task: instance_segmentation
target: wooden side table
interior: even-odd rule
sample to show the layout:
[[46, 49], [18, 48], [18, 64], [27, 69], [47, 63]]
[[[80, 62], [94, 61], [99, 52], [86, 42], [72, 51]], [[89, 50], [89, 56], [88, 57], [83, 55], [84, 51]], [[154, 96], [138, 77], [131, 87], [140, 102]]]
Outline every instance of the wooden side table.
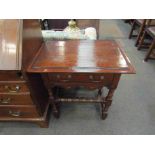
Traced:
[[[92, 41], [76, 40], [71, 40], [67, 41], [52, 41], [44, 43], [35, 57], [32, 63], [28, 68], [27, 72], [41, 73], [44, 79], [44, 81], [49, 93], [49, 97], [53, 108], [53, 112], [54, 116], [58, 118], [60, 113], [59, 106], [61, 102], [97, 102], [101, 104], [101, 115], [104, 120], [107, 116], [108, 110], [112, 102], [112, 98], [117, 87], [120, 79], [121, 74], [131, 74], [136, 73], [128, 58], [120, 47], [115, 41], [103, 40]], [[67, 89], [75, 87], [80, 87], [84, 87], [88, 89], [98, 89], [98, 97], [94, 99], [90, 99], [84, 98], [86, 99], [70, 98], [60, 98], [59, 94], [59, 87], [63, 87], [63, 88]], [[107, 96], [102, 97], [102, 93], [101, 89], [106, 86], [109, 90]], [[57, 88], [54, 92], [53, 88]]]

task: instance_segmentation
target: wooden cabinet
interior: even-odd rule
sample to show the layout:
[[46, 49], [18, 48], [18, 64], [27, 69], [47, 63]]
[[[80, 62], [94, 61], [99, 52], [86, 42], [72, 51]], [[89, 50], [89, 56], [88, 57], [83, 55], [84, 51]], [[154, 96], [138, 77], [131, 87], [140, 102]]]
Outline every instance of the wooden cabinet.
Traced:
[[45, 88], [40, 74], [30, 74], [26, 73], [27, 66], [30, 64], [34, 56], [40, 47], [43, 41], [42, 37], [41, 32], [40, 24], [38, 20], [0, 20], [0, 121], [26, 121], [35, 122], [42, 127], [47, 127], [48, 125], [47, 119], [49, 106], [48, 101], [48, 94]]

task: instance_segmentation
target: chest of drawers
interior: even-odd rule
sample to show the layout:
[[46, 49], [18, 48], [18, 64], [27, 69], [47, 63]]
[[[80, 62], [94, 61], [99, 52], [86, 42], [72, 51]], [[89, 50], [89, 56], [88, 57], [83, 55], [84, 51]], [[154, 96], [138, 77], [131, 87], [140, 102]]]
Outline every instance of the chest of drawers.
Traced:
[[34, 122], [38, 124], [42, 127], [47, 127], [48, 123], [47, 119], [49, 106], [48, 101], [48, 95], [45, 88], [41, 78], [40, 74], [27, 74], [26, 71], [27, 65], [30, 63], [33, 56], [38, 50], [42, 43], [41, 29], [40, 28], [39, 21], [35, 20], [0, 20], [0, 36], [0, 121], [25, 121]]
[[[9, 71], [7, 75], [6, 73], [4, 80], [1, 76], [0, 85], [0, 117], [4, 119], [17, 119], [25, 118], [30, 118], [34, 117], [34, 118], [39, 116], [39, 111], [38, 113], [35, 105], [32, 100], [30, 91], [28, 88], [27, 83], [23, 78], [21, 75], [19, 75], [17, 71], [12, 72], [12, 73], [14, 76], [14, 81], [12, 81], [12, 77], [10, 76]], [[2, 70], [0, 75], [4, 74]], [[28, 109], [31, 109], [29, 113], [28, 110]]]

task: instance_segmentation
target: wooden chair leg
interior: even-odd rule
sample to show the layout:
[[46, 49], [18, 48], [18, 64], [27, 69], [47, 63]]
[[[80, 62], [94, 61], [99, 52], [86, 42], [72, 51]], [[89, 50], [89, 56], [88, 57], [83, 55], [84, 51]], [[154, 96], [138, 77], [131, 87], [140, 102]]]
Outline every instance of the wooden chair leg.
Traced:
[[146, 31], [145, 31], [140, 39], [138, 46], [138, 48], [136, 49], [140, 50], [142, 46], [142, 45], [144, 42], [145, 37], [146, 33]]
[[132, 25], [131, 31], [130, 31], [129, 35], [129, 39], [131, 39], [132, 35], [136, 25], [135, 20]]
[[145, 59], [143, 60], [146, 61], [149, 59], [149, 58], [152, 52], [155, 47], [155, 39], [154, 39], [151, 45], [150, 46], [150, 47], [147, 54], [146, 55]]
[[142, 37], [145, 26], [146, 25], [142, 25], [138, 34], [137, 38], [136, 39], [135, 46], [138, 46], [141, 36]]

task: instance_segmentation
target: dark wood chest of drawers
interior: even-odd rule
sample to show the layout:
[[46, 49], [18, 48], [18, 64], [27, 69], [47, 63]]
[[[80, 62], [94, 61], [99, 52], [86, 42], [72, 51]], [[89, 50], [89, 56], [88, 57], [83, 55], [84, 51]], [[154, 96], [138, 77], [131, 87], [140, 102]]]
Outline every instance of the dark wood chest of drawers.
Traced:
[[[33, 101], [31, 97], [31, 93], [27, 85], [27, 83], [23, 78], [23, 76], [20, 76], [17, 71], [12, 72], [11, 74], [14, 74], [14, 78], [15, 78], [12, 82], [12, 78], [10, 74], [5, 72], [3, 73], [1, 70], [1, 75], [2, 75], [0, 82], [0, 115], [1, 119], [7, 120], [12, 119], [32, 118], [40, 117], [39, 116], [39, 112], [37, 112], [36, 106], [33, 102]], [[5, 78], [3, 79], [2, 77], [4, 77], [3, 74], [5, 74]]]
[[42, 127], [47, 127], [48, 123], [47, 119], [49, 106], [48, 101], [48, 94], [45, 88], [40, 74], [30, 74], [26, 73], [26, 69], [31, 60], [40, 47], [42, 43], [42, 38], [40, 26], [38, 20], [0, 20], [0, 35], [0, 121], [26, 121], [35, 122]]

